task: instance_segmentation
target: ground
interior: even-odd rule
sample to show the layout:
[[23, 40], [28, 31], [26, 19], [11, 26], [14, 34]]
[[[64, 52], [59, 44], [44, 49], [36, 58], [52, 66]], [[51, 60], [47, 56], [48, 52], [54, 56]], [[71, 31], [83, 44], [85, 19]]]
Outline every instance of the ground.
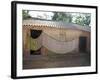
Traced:
[[90, 66], [91, 63], [89, 62], [91, 61], [90, 58], [90, 53], [70, 53], [66, 54], [62, 54], [64, 55], [60, 54], [48, 55], [32, 55], [27, 58], [24, 58], [23, 61], [23, 69], [35, 69], [38, 68], [36, 69], [43, 68], [50, 68], [65, 67], [73, 67], [86, 66]]

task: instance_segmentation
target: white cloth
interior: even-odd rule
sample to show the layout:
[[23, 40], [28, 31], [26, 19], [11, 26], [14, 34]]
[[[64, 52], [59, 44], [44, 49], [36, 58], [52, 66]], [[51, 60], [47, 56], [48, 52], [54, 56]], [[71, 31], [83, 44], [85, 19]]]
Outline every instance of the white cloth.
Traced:
[[49, 36], [45, 33], [42, 33], [42, 45], [49, 50], [56, 53], [61, 54], [67, 53], [72, 51], [76, 49], [78, 46], [78, 39], [77, 38], [73, 40], [65, 42], [66, 41], [58, 41], [55, 39]]
[[31, 39], [31, 43], [30, 41], [31, 45], [30, 43], [31, 47], [32, 50], [37, 50], [42, 47], [42, 46], [55, 53], [62, 54], [64, 54], [72, 51], [78, 48], [78, 38], [74, 38], [73, 40], [69, 41], [63, 41], [60, 39], [61, 40], [57, 40], [57, 38], [52, 37], [47, 34], [43, 32], [37, 39]]

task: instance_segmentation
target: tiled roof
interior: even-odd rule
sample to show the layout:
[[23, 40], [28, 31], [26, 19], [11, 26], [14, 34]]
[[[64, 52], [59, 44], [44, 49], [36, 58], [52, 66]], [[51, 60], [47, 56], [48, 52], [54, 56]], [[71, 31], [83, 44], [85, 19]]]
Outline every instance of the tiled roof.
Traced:
[[72, 23], [68, 23], [59, 21], [53, 21], [39, 20], [30, 19], [26, 20], [23, 20], [23, 25], [40, 25], [41, 26], [42, 25], [50, 27], [63, 28], [74, 29], [86, 31], [90, 32], [91, 28], [88, 26], [81, 26], [77, 24]]

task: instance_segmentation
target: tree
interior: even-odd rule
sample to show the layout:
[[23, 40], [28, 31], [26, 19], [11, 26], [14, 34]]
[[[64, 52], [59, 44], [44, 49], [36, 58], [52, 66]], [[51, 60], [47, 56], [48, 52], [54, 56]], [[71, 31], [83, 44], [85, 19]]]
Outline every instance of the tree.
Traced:
[[60, 21], [71, 22], [72, 22], [72, 15], [70, 13], [58, 12], [54, 12], [54, 17], [53, 15], [52, 20]]
[[91, 20], [91, 16], [89, 15], [85, 15], [85, 18], [83, 22], [85, 23], [83, 24], [87, 26], [88, 25], [89, 27]]
[[31, 18], [30, 14], [29, 16], [29, 11], [28, 10], [24, 10], [22, 11], [23, 19]]
[[[84, 26], [89, 26], [90, 24], [91, 19], [91, 15], [88, 13], [76, 13], [76, 15], [73, 15], [73, 13], [69, 13], [59, 12], [52, 12], [54, 13], [54, 17], [53, 15], [52, 20], [57, 21], [64, 21], [68, 23], [74, 23]], [[73, 20], [74, 20], [74, 21], [73, 22]]]
[[77, 16], [74, 22], [74, 23], [84, 26], [89, 26], [90, 25], [91, 17], [89, 14], [82, 14], [78, 16]]

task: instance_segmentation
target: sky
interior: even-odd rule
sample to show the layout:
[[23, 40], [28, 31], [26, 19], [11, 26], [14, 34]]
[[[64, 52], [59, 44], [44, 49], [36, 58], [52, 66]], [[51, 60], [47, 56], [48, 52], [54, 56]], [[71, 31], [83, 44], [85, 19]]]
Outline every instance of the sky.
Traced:
[[34, 11], [29, 11], [30, 16], [39, 18], [51, 20], [53, 15], [55, 15], [51, 12], [46, 12]]

